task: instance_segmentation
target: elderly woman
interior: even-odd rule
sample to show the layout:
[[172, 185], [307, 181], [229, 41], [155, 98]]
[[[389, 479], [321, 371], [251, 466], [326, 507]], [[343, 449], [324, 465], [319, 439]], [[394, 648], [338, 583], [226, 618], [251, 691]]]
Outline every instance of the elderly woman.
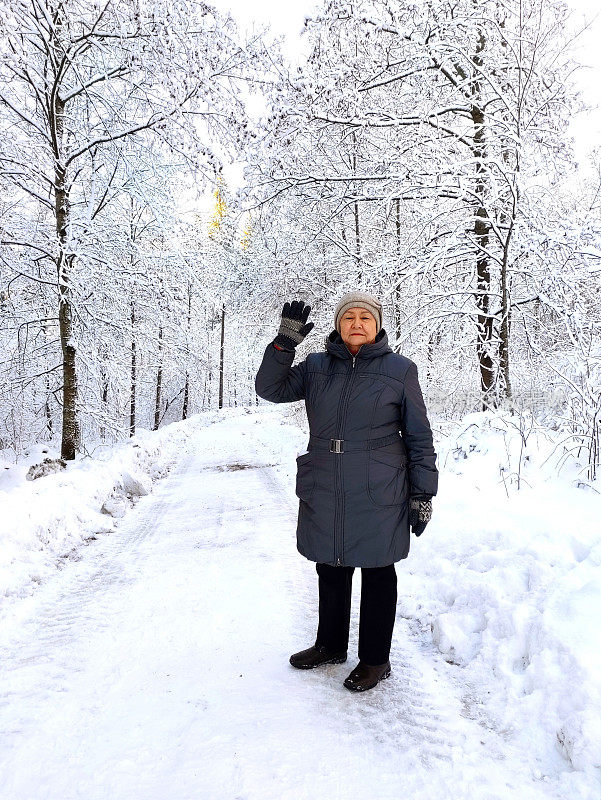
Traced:
[[431, 517], [431, 497], [437, 493], [436, 453], [414, 362], [391, 350], [382, 322], [382, 304], [368, 293], [352, 292], [342, 297], [334, 312], [335, 329], [325, 338], [325, 351], [310, 353], [305, 360], [292, 367], [295, 349], [314, 326], [307, 319], [311, 308], [301, 301], [285, 302], [278, 336], [267, 346], [254, 383], [258, 396], [273, 402], [305, 401], [310, 433], [307, 452], [297, 458], [296, 493], [299, 498], [297, 549], [317, 566], [319, 597], [319, 619], [315, 645], [290, 656], [291, 665], [302, 670], [346, 661], [349, 635], [352, 577], [355, 567], [362, 568], [358, 655], [359, 663], [343, 683], [351, 691], [366, 691], [391, 674], [390, 651], [396, 610], [397, 580], [394, 563], [408, 557], [411, 530], [419, 537]]

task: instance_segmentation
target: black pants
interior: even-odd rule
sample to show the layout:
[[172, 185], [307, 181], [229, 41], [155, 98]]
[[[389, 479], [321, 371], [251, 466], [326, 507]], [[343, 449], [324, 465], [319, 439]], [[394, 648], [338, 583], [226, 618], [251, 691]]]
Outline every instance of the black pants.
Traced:
[[[373, 666], [384, 664], [389, 658], [396, 612], [397, 592], [397, 577], [393, 564], [384, 567], [374, 568], [362, 568], [362, 587], [361, 592], [358, 654], [360, 661]], [[349, 637], [353, 567], [335, 567], [317, 562], [316, 567], [319, 578], [319, 625], [315, 644], [338, 652], [347, 650]]]

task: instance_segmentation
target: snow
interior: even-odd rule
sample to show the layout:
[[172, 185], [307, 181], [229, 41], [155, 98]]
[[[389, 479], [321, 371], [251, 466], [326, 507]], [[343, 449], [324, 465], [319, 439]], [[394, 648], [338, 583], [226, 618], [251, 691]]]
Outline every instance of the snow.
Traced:
[[[577, 463], [570, 463], [557, 475], [564, 453], [550, 433], [531, 432], [524, 445], [516, 427], [489, 413], [468, 416], [459, 432], [449, 436], [439, 452], [445, 467], [435, 507], [436, 515], [423, 542], [413, 548], [399, 602], [400, 613], [431, 629], [434, 642], [447, 661], [460, 666], [492, 695], [488, 708], [525, 748], [542, 738], [549, 748], [557, 741], [561, 753], [575, 769], [586, 771], [601, 767], [601, 632], [595, 621], [601, 612], [601, 499], [596, 487], [583, 488]], [[518, 468], [521, 473], [521, 491], [516, 491]], [[520, 429], [530, 430], [531, 421]]]
[[93, 537], [114, 531], [114, 516], [119, 517], [140, 497], [151, 492], [153, 482], [165, 474], [187, 446], [188, 439], [195, 426], [208, 422], [206, 415], [188, 423], [179, 423], [154, 433], [141, 428], [137, 435], [124, 444], [98, 448], [93, 458], [80, 457], [75, 461], [67, 462], [67, 469], [30, 481], [25, 480], [29, 465], [42, 463], [45, 458], [57, 458], [59, 453], [44, 445], [32, 446], [17, 463], [0, 462], [0, 599], [30, 593], [36, 585], [55, 573], [57, 565], [74, 555], [73, 550]]
[[[537, 430], [530, 420], [491, 414], [471, 414], [458, 426], [435, 426], [441, 478], [432, 521], [398, 568], [399, 604], [391, 659], [393, 676], [365, 695], [353, 696], [341, 684], [356, 662], [360, 571], [356, 571], [349, 662], [307, 672], [290, 668], [288, 655], [314, 642], [317, 602], [315, 567], [295, 551], [294, 456], [307, 445], [307, 426], [293, 406], [260, 406], [203, 414], [154, 432], [143, 431], [133, 440], [32, 482], [25, 481], [26, 464], [5, 471], [0, 504], [3, 602], [0, 615], [0, 797], [14, 800], [214, 798], [390, 798], [500, 800], [516, 794], [527, 799], [596, 800], [601, 796], [601, 512], [600, 486], [583, 484], [580, 467], [562, 453], [559, 434]], [[107, 502], [115, 516], [100, 511]]]

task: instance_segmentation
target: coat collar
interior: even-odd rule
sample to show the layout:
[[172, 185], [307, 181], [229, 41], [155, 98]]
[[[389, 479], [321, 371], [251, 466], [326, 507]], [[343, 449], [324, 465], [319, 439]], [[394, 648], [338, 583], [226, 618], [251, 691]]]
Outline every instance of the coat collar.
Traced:
[[[359, 349], [356, 355], [357, 358], [362, 358], [369, 359], [380, 356], [393, 351], [388, 344], [388, 338], [385, 329], [381, 328], [375, 338], [375, 342], [368, 344], [363, 344]], [[340, 358], [351, 359], [352, 355], [350, 351], [342, 339], [338, 331], [335, 328], [325, 339], [325, 348], [329, 354]]]

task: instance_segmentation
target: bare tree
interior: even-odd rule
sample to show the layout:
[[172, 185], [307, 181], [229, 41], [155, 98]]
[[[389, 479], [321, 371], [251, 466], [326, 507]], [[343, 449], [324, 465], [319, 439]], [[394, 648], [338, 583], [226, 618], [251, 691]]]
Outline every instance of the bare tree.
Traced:
[[[4, 246], [27, 249], [31, 266], [19, 276], [34, 280], [33, 259], [41, 259], [44, 281], [56, 288], [63, 377], [62, 457], [73, 459], [80, 443], [76, 325], [85, 277], [79, 272], [91, 230], [113, 198], [113, 186], [127, 147], [155, 136], [182, 159], [194, 165], [199, 175], [212, 173], [219, 163], [206, 143], [210, 132], [218, 133], [223, 143], [239, 141], [245, 135], [244, 109], [234, 84], [248, 75], [258, 51], [253, 42], [244, 48], [236, 42], [234, 25], [205, 4], [194, 0], [158, 1], [150, 7], [108, 0], [101, 6], [91, 0], [2, 0], [0, 28], [6, 56], [0, 69], [0, 154], [4, 179], [11, 185], [11, 199], [20, 210], [5, 222]], [[31, 227], [25, 231], [21, 219], [37, 206], [42, 216], [42, 235]]]
[[[501, 4], [495, 0], [460, 0], [452, 5], [438, 0], [421, 5], [381, 0], [360, 0], [352, 5], [334, 0], [307, 23], [312, 50], [307, 63], [278, 87], [279, 108], [273, 102], [263, 163], [256, 159], [258, 200], [284, 208], [285, 202], [304, 223], [305, 248], [323, 244], [333, 252], [328, 265], [332, 283], [337, 283], [336, 261], [349, 265], [349, 243], [344, 234], [344, 215], [352, 208], [358, 226], [361, 218], [361, 282], [381, 289], [392, 304], [398, 333], [406, 342], [421, 325], [441, 327], [453, 318], [475, 345], [482, 407], [495, 406], [511, 396], [510, 363], [511, 308], [524, 298], [511, 296], [530, 236], [533, 208], [524, 187], [546, 168], [550, 156], [559, 164], [569, 152], [562, 141], [570, 99], [565, 83], [570, 69], [561, 34], [566, 15], [561, 5], [539, 0], [527, 7], [516, 0]], [[363, 158], [346, 163], [340, 152], [355, 153], [359, 139]], [[436, 332], [434, 340], [447, 341]], [[470, 333], [465, 321], [474, 322]]]

